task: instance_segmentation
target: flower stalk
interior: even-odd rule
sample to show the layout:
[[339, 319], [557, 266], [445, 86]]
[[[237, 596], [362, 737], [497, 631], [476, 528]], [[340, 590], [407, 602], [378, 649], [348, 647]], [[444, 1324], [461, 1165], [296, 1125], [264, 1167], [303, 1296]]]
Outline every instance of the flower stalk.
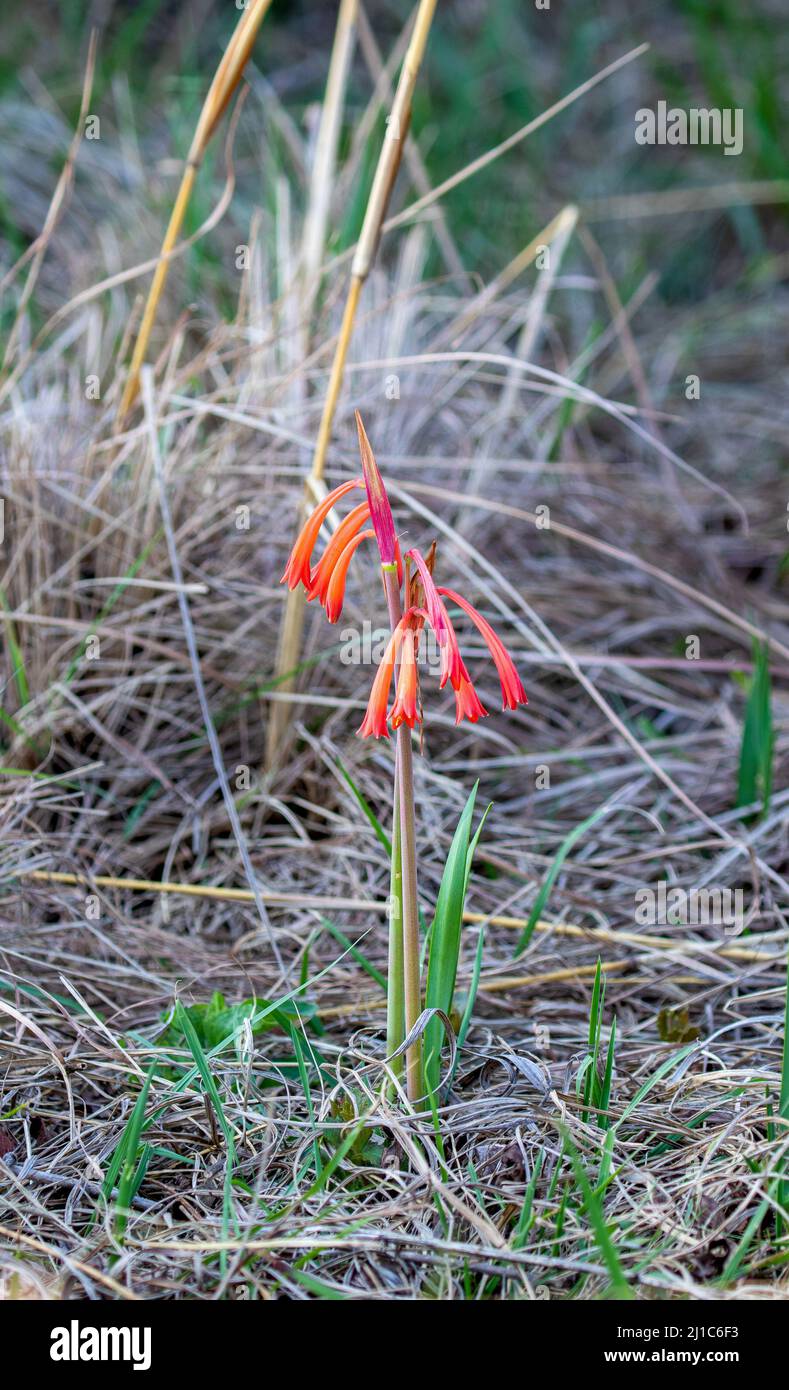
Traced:
[[387, 907], [389, 931], [388, 944], [387, 995], [387, 1056], [391, 1059], [390, 1066], [394, 1076], [398, 1078], [402, 1076], [404, 1062], [399, 1050], [405, 1038], [405, 1018], [403, 956], [403, 906], [399, 784], [397, 771], [395, 767], [391, 846], [390, 889]]
[[[399, 949], [402, 966], [402, 986], [405, 1031], [406, 1035], [414, 1028], [421, 1012], [421, 1001], [415, 824], [413, 758], [410, 727], [402, 722], [396, 731], [396, 766], [394, 811], [399, 823], [399, 852], [401, 876], [401, 943]], [[424, 1097], [422, 1050], [421, 1038], [417, 1038], [406, 1051], [406, 1091], [411, 1104], [420, 1105]], [[396, 563], [392, 561], [381, 565], [391, 629], [394, 634], [403, 618], [401, 596]], [[394, 921], [390, 926], [390, 952], [392, 934], [396, 929]]]

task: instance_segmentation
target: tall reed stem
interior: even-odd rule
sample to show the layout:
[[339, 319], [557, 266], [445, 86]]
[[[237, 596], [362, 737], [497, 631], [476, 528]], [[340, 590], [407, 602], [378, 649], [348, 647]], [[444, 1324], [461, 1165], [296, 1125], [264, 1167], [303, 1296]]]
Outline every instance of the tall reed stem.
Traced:
[[116, 419], [116, 430], [120, 430], [139, 393], [140, 373], [146, 359], [149, 338], [155, 321], [159, 301], [168, 275], [172, 253], [175, 249], [200, 166], [208, 144], [238, 85], [258, 31], [272, 0], [252, 0], [244, 8], [225, 52], [219, 64], [202, 108], [194, 134], [150, 289]]
[[[405, 1031], [407, 1035], [414, 1027], [421, 1012], [421, 1003], [414, 800], [413, 760], [410, 728], [404, 723], [399, 726], [396, 736], [395, 808], [399, 811], [402, 924], [402, 963]], [[424, 1100], [422, 1041], [420, 1037], [406, 1050], [406, 1089], [409, 1100], [417, 1107]], [[382, 571], [391, 629], [395, 630], [402, 616], [401, 597], [396, 565], [382, 564]]]

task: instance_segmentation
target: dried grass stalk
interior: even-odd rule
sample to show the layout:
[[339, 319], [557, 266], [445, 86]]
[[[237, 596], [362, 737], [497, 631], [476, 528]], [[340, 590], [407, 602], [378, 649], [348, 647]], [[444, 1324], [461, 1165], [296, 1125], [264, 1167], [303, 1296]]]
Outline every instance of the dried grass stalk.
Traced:
[[304, 284], [302, 309], [307, 333], [318, 286], [325, 247], [332, 190], [334, 181], [342, 113], [359, 9], [358, 0], [341, 0], [315, 148], [302, 246], [302, 265]]
[[197, 175], [209, 143], [238, 85], [263, 19], [271, 4], [271, 0], [254, 0], [243, 12], [216, 72], [198, 120], [150, 289], [116, 420], [116, 429], [120, 430], [139, 392], [140, 370], [145, 361], [150, 336], [169, 268], [170, 259], [178, 239]]
[[90, 37], [79, 111], [74, 134], [41, 231], [0, 283], [0, 291], [7, 285], [29, 260], [32, 264], [20, 298], [12, 327], [7, 340], [3, 363], [4, 370], [8, 368], [12, 360], [20, 325], [36, 284], [43, 259], [67, 202], [73, 183], [76, 160], [82, 140], [93, 88], [98, 41], [98, 32], [93, 30]]
[[[122, 891], [171, 895], [248, 904], [254, 903], [255, 895], [252, 891], [224, 886], [142, 879], [130, 877], [28, 869], [22, 868], [17, 871], [17, 878], [66, 886], [117, 889]], [[626, 944], [661, 953], [677, 952], [676, 942], [669, 938], [617, 929], [581, 927], [576, 924], [539, 919], [535, 925], [535, 932], [576, 938], [588, 942], [609, 942], [620, 945]], [[261, 890], [260, 896], [267, 905], [292, 907], [303, 906], [312, 911], [343, 911], [386, 914], [390, 909], [390, 899], [368, 899], [318, 894]], [[759, 947], [730, 944], [711, 946], [685, 943], [682, 948], [685, 953], [712, 952], [721, 958], [760, 963], [784, 959], [785, 940], [761, 934]], [[523, 931], [529, 919], [510, 915], [467, 910], [463, 912], [463, 923]], [[234, 944], [236, 952], [252, 938], [247, 936]], [[775, 946], [775, 951], [766, 951], [764, 946]]]

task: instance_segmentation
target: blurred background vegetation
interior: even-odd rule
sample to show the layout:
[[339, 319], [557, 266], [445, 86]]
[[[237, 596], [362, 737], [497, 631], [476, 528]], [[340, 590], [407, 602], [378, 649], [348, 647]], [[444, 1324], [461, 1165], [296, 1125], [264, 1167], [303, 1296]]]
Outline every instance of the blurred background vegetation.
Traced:
[[[530, 0], [441, 0], [412, 124], [434, 185], [516, 130], [617, 55], [646, 40], [649, 53], [445, 199], [445, 207], [467, 269], [488, 277], [523, 246], [558, 205], [683, 186], [788, 179], [784, 100], [789, 47], [784, 0], [664, 0], [628, 0], [627, 4], [581, 0], [540, 9]], [[48, 126], [20, 120], [20, 106], [62, 116], [69, 126], [76, 118], [88, 32], [95, 25], [101, 36], [92, 107], [105, 123], [101, 138], [145, 151], [144, 168], [154, 170], [147, 190], [165, 212], [173, 193], [174, 161], [184, 156], [206, 88], [239, 12], [233, 0], [34, 0], [4, 15], [0, 57], [1, 132], [6, 156], [0, 176], [0, 245], [4, 262], [18, 254], [38, 229], [36, 188], [25, 188], [25, 172], [39, 178], [39, 161], [26, 162], [26, 141], [42, 141]], [[627, 280], [638, 279], [657, 254], [662, 274], [660, 293], [671, 300], [704, 297], [726, 257], [754, 272], [785, 232], [786, 208], [774, 203], [754, 209], [746, 204], [712, 212], [715, 256], [710, 256], [710, 221], [685, 218], [679, 233], [666, 238], [665, 218], [637, 222], [627, 227]], [[272, 94], [296, 124], [310, 124], [323, 91], [337, 5], [306, 0], [275, 0], [257, 42], [250, 76], [254, 91]], [[743, 155], [728, 159], [720, 148], [640, 148], [633, 138], [633, 112], [662, 98], [679, 105], [740, 106], [746, 111]], [[390, 54], [413, 7], [405, 0], [371, 0], [365, 8], [382, 55]], [[363, 183], [353, 189], [334, 232], [335, 249], [350, 243], [358, 232], [367, 190]], [[347, 108], [346, 141], [369, 97], [371, 80], [357, 49]], [[192, 269], [201, 277], [210, 269], [210, 246], [196, 246]], [[367, 178], [380, 140], [380, 123], [368, 137]], [[288, 162], [285, 141], [269, 143], [267, 154]], [[191, 215], [191, 231], [207, 212], [198, 197]], [[51, 178], [59, 168], [61, 151], [52, 147]], [[202, 181], [210, 187], [212, 159]]]

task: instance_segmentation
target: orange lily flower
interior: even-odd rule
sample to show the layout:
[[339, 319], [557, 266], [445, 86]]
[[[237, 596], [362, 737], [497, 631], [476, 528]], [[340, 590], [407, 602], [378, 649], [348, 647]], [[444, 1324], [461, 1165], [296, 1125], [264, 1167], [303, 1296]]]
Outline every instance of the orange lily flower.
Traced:
[[397, 729], [404, 721], [412, 729], [419, 718], [417, 707], [417, 690], [418, 686], [416, 656], [417, 633], [411, 625], [404, 628], [401, 650], [395, 702], [390, 712], [389, 718], [392, 728]]
[[[514, 709], [528, 700], [511, 656], [489, 622], [461, 595], [447, 587], [437, 587], [424, 556], [414, 547], [408, 551], [424, 591], [424, 608], [410, 607], [393, 632], [373, 682], [365, 717], [358, 732], [363, 737], [388, 737], [388, 725], [397, 730], [403, 723], [412, 729], [419, 720], [417, 657], [419, 633], [428, 622], [439, 644], [441, 660], [440, 689], [450, 683], [455, 694], [456, 724], [465, 718], [474, 724], [487, 713], [468, 674], [444, 599], [450, 600], [468, 615], [481, 634], [489, 650], [499, 676], [503, 709]], [[365, 539], [376, 539], [384, 571], [389, 571], [396, 562], [399, 587], [403, 581], [403, 562], [387, 494], [360, 418], [357, 414], [364, 477], [348, 480], [330, 492], [305, 521], [289, 557], [282, 581], [292, 589], [303, 583], [309, 600], [318, 598], [332, 624], [341, 616], [350, 561]], [[355, 488], [365, 488], [367, 497], [350, 511], [328, 543], [317, 565], [312, 569], [312, 556], [322, 525], [335, 504]], [[388, 712], [389, 694], [396, 666], [397, 680], [394, 704]], [[360, 529], [370, 520], [373, 529]]]
[[344, 598], [345, 586], [349, 564], [358, 546], [366, 539], [374, 539], [375, 534], [372, 529], [363, 531], [356, 535], [345, 545], [332, 569], [326, 592], [325, 605], [325, 610], [330, 623], [336, 623], [341, 615]]
[[403, 635], [405, 619], [402, 619], [391, 636], [374, 679], [364, 719], [357, 733], [362, 737], [388, 737], [387, 714], [389, 695], [396, 659]]
[[346, 516], [329, 542], [312, 574], [311, 584], [307, 595], [309, 602], [318, 596], [321, 606], [325, 605], [326, 596], [334, 567], [349, 541], [355, 536], [362, 526], [369, 518], [369, 505], [363, 501]]
[[463, 674], [460, 678], [459, 683], [455, 689], [456, 711], [456, 724], [459, 724], [464, 717], [474, 724], [481, 717], [485, 717], [488, 712], [482, 704], [473, 685], [467, 675]]
[[520, 704], [529, 703], [511, 656], [489, 623], [468, 601], [451, 589], [443, 587], [438, 589], [438, 593], [448, 598], [468, 614], [479, 630], [491, 654], [499, 676], [502, 694], [502, 709], [514, 709]]
[[[300, 582], [307, 591], [308, 601], [318, 598], [332, 623], [336, 623], [341, 614], [348, 568], [351, 560], [362, 539], [375, 538], [375, 532], [371, 530], [358, 534], [364, 523], [370, 519], [370, 506], [366, 501], [357, 505], [342, 521], [328, 543], [316, 566], [311, 568], [311, 558], [322, 525], [335, 503], [353, 489], [365, 486], [363, 479], [354, 479], [343, 484], [328, 495], [308, 517], [291, 552], [282, 580], [293, 590]], [[397, 566], [398, 582], [402, 584], [403, 564], [399, 542], [395, 536], [393, 556]]]
[[[441, 632], [436, 634], [441, 645], [441, 689], [449, 679], [455, 695], [456, 724], [466, 719], [473, 724], [488, 713], [480, 699], [461, 656], [456, 634], [442, 599], [447, 598], [470, 616], [485, 640], [499, 675], [504, 709], [513, 709], [528, 702], [522, 683], [509, 653], [487, 620], [462, 596], [445, 587], [436, 587], [420, 553], [410, 550], [409, 554], [416, 564], [425, 592], [425, 609], [409, 609], [410, 624], [397, 641], [407, 641], [401, 662], [395, 701], [387, 719], [394, 729], [406, 722], [412, 729], [417, 719], [416, 697], [417, 685], [415, 655], [418, 628], [428, 621], [435, 633], [440, 611]], [[387, 720], [385, 708], [396, 656], [388, 649], [375, 680], [367, 717], [359, 731], [361, 736], [385, 734]], [[388, 677], [383, 669], [389, 663]]]
[[331, 492], [327, 496], [308, 517], [291, 551], [281, 582], [286, 582], [292, 591], [301, 583], [309, 590], [311, 583], [311, 574], [310, 561], [322, 526], [336, 502], [352, 490], [364, 485], [362, 480], [357, 478], [345, 482]]

